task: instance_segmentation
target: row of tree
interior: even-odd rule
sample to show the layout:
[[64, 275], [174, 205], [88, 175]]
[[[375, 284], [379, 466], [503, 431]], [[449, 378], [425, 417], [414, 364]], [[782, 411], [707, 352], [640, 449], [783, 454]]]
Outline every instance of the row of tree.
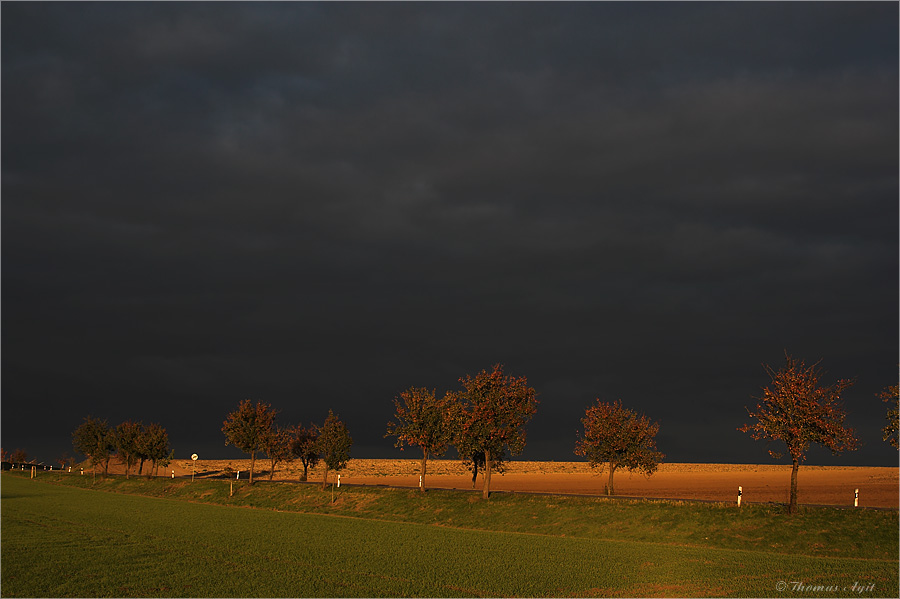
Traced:
[[[11, 452], [9, 452], [2, 448], [0, 448], [0, 461], [4, 462], [21, 463], [29, 463], [29, 457], [27, 452], [22, 449], [16, 449]], [[33, 458], [31, 462], [35, 461]]]
[[398, 438], [395, 445], [401, 449], [414, 446], [422, 450], [421, 467], [421, 491], [426, 490], [427, 459], [443, 455], [452, 444], [473, 474], [473, 486], [480, 468], [483, 472], [482, 498], [489, 498], [491, 475], [493, 471], [502, 471], [507, 449], [513, 455], [521, 453], [526, 443], [526, 425], [536, 412], [537, 402], [535, 390], [528, 385], [526, 377], [513, 377], [504, 374], [502, 365], [498, 364], [489, 371], [485, 369], [473, 377], [468, 375], [459, 379], [463, 389], [447, 392], [441, 397], [425, 388], [410, 388], [395, 399], [395, 420], [388, 422], [386, 435]]
[[[474, 377], [468, 376], [461, 378], [463, 388], [439, 398], [425, 389], [411, 389], [401, 394], [401, 399], [395, 401], [397, 423], [388, 423], [388, 435], [398, 436], [397, 446], [416, 445], [423, 449], [422, 469], [423, 489], [428, 457], [442, 455], [452, 443], [473, 471], [473, 482], [480, 469], [484, 474], [484, 497], [488, 496], [492, 471], [502, 468], [505, 452], [520, 453], [525, 447], [525, 425], [536, 411], [535, 393], [524, 377], [517, 378], [504, 375], [499, 364], [490, 371], [485, 370]], [[308, 469], [322, 461], [325, 465], [323, 489], [327, 483], [329, 471], [335, 472], [344, 468], [349, 460], [352, 440], [343, 422], [331, 410], [323, 424], [282, 428], [275, 423], [277, 412], [269, 404], [248, 400], [241, 401], [236, 410], [228, 414], [222, 428], [226, 441], [250, 455], [250, 480], [252, 484], [257, 455], [263, 453], [270, 459], [270, 479], [278, 463], [298, 459], [303, 463], [304, 470], [300, 480], [306, 480]]]
[[[483, 474], [482, 496], [488, 499], [492, 472], [502, 472], [507, 453], [518, 455], [526, 445], [526, 425], [536, 412], [537, 396], [524, 377], [507, 376], [500, 363], [473, 376], [460, 377], [461, 389], [438, 396], [433, 389], [411, 387], [394, 399], [395, 419], [387, 423], [386, 437], [395, 436], [397, 448], [416, 447], [421, 451], [421, 489], [424, 493], [428, 459], [443, 455], [452, 445], [471, 471], [474, 487], [480, 470]], [[822, 373], [817, 362], [810, 367], [786, 354], [786, 365], [779, 370], [764, 366], [771, 379], [756, 408], [747, 412], [756, 421], [738, 429], [760, 440], [783, 442], [792, 459], [790, 512], [797, 511], [797, 472], [811, 444], [818, 444], [836, 453], [857, 448], [855, 432], [845, 426], [839, 397], [854, 381], [844, 379], [830, 386], [819, 386]], [[322, 485], [326, 486], [329, 472], [339, 471], [347, 465], [352, 439], [343, 422], [330, 411], [323, 425], [281, 427], [275, 423], [276, 411], [268, 404], [244, 399], [223, 423], [226, 440], [251, 456], [250, 480], [252, 484], [257, 454], [264, 453], [270, 461], [270, 480], [278, 463], [299, 459], [303, 465], [301, 480], [307, 480], [308, 470], [322, 461], [326, 465]], [[605, 403], [598, 400], [586, 410], [575, 446], [575, 454], [587, 458], [592, 467], [609, 470], [607, 493], [614, 494], [614, 474], [619, 468], [653, 475], [664, 456], [655, 446], [659, 424], [624, 406], [621, 401]], [[139, 423], [125, 422], [112, 430], [105, 422], [88, 417], [72, 436], [76, 449], [107, 470], [110, 456], [114, 450], [126, 467], [126, 476], [137, 461], [151, 460], [156, 470], [170, 454], [165, 429], [154, 423], [145, 428]], [[879, 397], [891, 403], [883, 438], [897, 448], [898, 393], [896, 385], [885, 390]], [[781, 455], [771, 450], [773, 458]]]
[[[395, 421], [389, 422], [387, 436], [397, 436], [397, 446], [411, 445], [421, 448], [422, 491], [429, 456], [442, 455], [451, 443], [473, 471], [473, 485], [480, 465], [485, 468], [483, 497], [488, 498], [492, 463], [501, 467], [505, 449], [516, 455], [525, 445], [525, 424], [535, 412], [535, 394], [523, 378], [504, 377], [501, 365], [496, 365], [492, 372], [484, 371], [474, 377], [462, 377], [463, 391], [449, 391], [441, 398], [424, 388], [410, 388], [395, 399]], [[840, 404], [841, 394], [855, 382], [845, 378], [830, 386], [820, 385], [823, 372], [817, 363], [809, 366], [785, 353], [786, 365], [779, 370], [764, 366], [772, 384], [764, 388], [755, 410], [748, 409], [748, 415], [756, 421], [737, 429], [751, 434], [754, 439], [783, 442], [792, 460], [789, 513], [797, 511], [797, 477], [799, 465], [804, 461], [811, 444], [818, 444], [836, 454], [857, 448], [859, 443], [854, 431], [844, 425], [845, 414]], [[598, 399], [596, 404], [588, 408], [582, 421], [583, 429], [576, 442], [575, 453], [588, 459], [592, 467], [609, 468], [607, 493], [614, 494], [614, 474], [618, 468], [640, 471], [649, 476], [655, 472], [664, 455], [657, 450], [655, 439], [660, 427], [645, 416], [624, 407], [621, 402], [604, 403]], [[881, 393], [879, 397], [890, 404], [883, 439], [898, 448], [898, 386], [893, 386]], [[779, 458], [780, 453], [770, 450], [772, 457]]]
[[[483, 498], [489, 497], [491, 470], [502, 471], [506, 450], [515, 455], [521, 452], [525, 444], [525, 425], [534, 413], [536, 401], [534, 390], [527, 386], [525, 378], [504, 377], [501, 365], [496, 365], [492, 372], [482, 371], [478, 376], [461, 379], [464, 389], [457, 392], [449, 391], [442, 398], [425, 388], [410, 388], [395, 399], [395, 421], [389, 422], [387, 436], [396, 436], [398, 447], [417, 446], [422, 452], [420, 471], [424, 492], [428, 458], [442, 455], [452, 445], [473, 474], [474, 486], [479, 469], [483, 469]], [[642, 471], [649, 476], [656, 470], [664, 455], [656, 449], [655, 440], [659, 425], [623, 406], [621, 402], [604, 403], [597, 399], [597, 404], [587, 409], [582, 422], [585, 432], [577, 439], [575, 454], [587, 457], [592, 467], [609, 466], [608, 493], [614, 493], [613, 476], [618, 467]]]
[[338, 471], [345, 468], [350, 458], [350, 448], [353, 442], [345, 425], [330, 409], [323, 425], [311, 424], [308, 428], [301, 425], [283, 428], [278, 426], [275, 421], [277, 413], [270, 405], [262, 402], [253, 403], [250, 399], [240, 402], [237, 409], [228, 415], [221, 428], [226, 438], [226, 445], [231, 444], [250, 455], [251, 461], [249, 481], [252, 485], [257, 453], [265, 453], [270, 461], [269, 479], [273, 477], [278, 462], [289, 462], [296, 458], [302, 462], [303, 470], [300, 480], [306, 482], [309, 468], [315, 467], [321, 461], [326, 465], [322, 485], [326, 486], [329, 470]]
[[89, 458], [94, 469], [102, 464], [104, 476], [108, 474], [108, 465], [114, 454], [125, 467], [126, 478], [130, 476], [131, 469], [138, 465], [138, 475], [142, 474], [144, 463], [149, 461], [148, 477], [157, 474], [160, 467], [167, 467], [174, 455], [169, 446], [168, 434], [165, 428], [155, 422], [145, 427], [142, 422], [126, 421], [113, 428], [105, 420], [88, 416], [72, 435], [73, 446], [75, 450]]

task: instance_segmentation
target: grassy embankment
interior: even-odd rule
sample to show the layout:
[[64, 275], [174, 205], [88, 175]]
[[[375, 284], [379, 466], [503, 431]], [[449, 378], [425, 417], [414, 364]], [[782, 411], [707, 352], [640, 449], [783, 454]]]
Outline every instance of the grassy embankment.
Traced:
[[[4, 472], [2, 487], [2, 595], [7, 596], [451, 596], [652, 595], [795, 596], [898, 596], [898, 513], [807, 508], [789, 518], [780, 507], [616, 501], [599, 498], [531, 496], [499, 494], [482, 503], [474, 493], [435, 491], [342, 488], [332, 504], [331, 493], [310, 485], [279, 484], [236, 485], [234, 497], [229, 497], [230, 482], [114, 478], [92, 485], [89, 477], [47, 473], [34, 480]], [[844, 591], [809, 592], [807, 585], [836, 586]]]

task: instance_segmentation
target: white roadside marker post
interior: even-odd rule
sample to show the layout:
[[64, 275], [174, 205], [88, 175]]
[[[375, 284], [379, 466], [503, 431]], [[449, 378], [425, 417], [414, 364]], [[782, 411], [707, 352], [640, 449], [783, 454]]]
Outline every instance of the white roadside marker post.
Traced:
[[737, 506], [739, 507], [741, 506], [742, 492], [742, 486], [739, 486], [738, 490], [737, 501]]
[[340, 488], [341, 482], [341, 476], [339, 473], [337, 476], [337, 487]]
[[422, 488], [423, 482], [422, 477], [420, 474], [419, 481], [419, 488]]
[[858, 499], [859, 491], [858, 487], [855, 491], [854, 507], [858, 507]]

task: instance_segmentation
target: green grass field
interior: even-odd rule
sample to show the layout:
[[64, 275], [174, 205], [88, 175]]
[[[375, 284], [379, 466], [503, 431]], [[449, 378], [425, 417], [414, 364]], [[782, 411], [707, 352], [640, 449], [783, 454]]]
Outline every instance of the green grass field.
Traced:
[[467, 492], [428, 492], [423, 498], [417, 491], [343, 488], [335, 497], [312, 486], [279, 483], [240, 487], [229, 497], [229, 482], [113, 479], [92, 484], [88, 476], [44, 475], [35, 480], [14, 473], [2, 474], [0, 594], [11, 596], [564, 596], [898, 596], [898, 513], [808, 508], [793, 518], [765, 505], [739, 510], [730, 506], [611, 501], [603, 499], [499, 495], [484, 503]]

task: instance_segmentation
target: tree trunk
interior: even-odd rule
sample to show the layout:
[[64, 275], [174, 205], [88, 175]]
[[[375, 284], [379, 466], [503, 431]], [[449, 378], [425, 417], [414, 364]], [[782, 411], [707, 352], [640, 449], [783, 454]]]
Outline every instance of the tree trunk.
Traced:
[[614, 473], [618, 465], [611, 462], [610, 461], [609, 468], [610, 469], [607, 488], [607, 495], [615, 495], [614, 486]]
[[490, 489], [491, 467], [491, 461], [489, 452], [485, 450], [485, 464], [484, 479], [483, 492], [482, 496], [485, 500], [489, 499]]
[[322, 484], [322, 488], [323, 492], [326, 489], [327, 483], [328, 468], [327, 463], [325, 464], [324, 475]]
[[304, 460], [301, 460], [303, 467], [303, 473], [300, 479], [300, 482], [305, 482], [307, 481], [308, 473], [308, 462]]
[[799, 462], [797, 458], [793, 458], [792, 467], [790, 489], [790, 500], [788, 512], [792, 514], [796, 513], [798, 508], [797, 501], [798, 503], [797, 474], [798, 474]]
[[251, 461], [249, 477], [249, 484], [252, 485], [253, 483], [253, 475], [255, 463], [255, 451], [251, 451]]
[[422, 485], [418, 488], [423, 494], [425, 491], [425, 472], [428, 467], [428, 450], [423, 447], [422, 450], [422, 464], [420, 470], [419, 468], [420, 475], [422, 478]]
[[476, 488], [476, 484], [478, 471], [477, 458], [476, 460], [474, 456], [473, 459], [473, 467], [472, 488], [474, 489]]
[[271, 468], [270, 473], [269, 480], [272, 481], [274, 476], [275, 468], [276, 463], [275, 460], [270, 460], [271, 462]]

